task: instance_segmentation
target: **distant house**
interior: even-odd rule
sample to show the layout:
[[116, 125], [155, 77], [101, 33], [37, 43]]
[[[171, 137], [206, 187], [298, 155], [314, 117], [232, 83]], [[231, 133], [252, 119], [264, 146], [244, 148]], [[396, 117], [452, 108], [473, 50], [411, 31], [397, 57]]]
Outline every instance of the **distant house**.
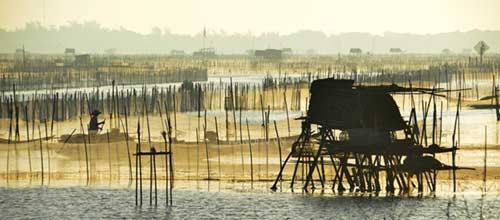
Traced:
[[213, 48], [203, 48], [193, 53], [193, 56], [196, 57], [200, 57], [211, 58], [216, 57], [215, 49]]
[[246, 54], [249, 56], [254, 56], [255, 54], [255, 50], [251, 49], [249, 49], [245, 51], [245, 55]]
[[441, 53], [444, 54], [452, 54], [453, 53], [450, 49], [446, 48], [442, 50]]
[[462, 51], [462, 54], [469, 54], [473, 53], [473, 50], [468, 48], [464, 48]]
[[281, 52], [282, 50], [282, 55], [285, 56], [293, 54], [293, 50], [290, 48], [282, 48]]
[[402, 53], [403, 51], [399, 48], [390, 48], [389, 52], [392, 53]]
[[76, 50], [73, 48], [65, 48], [65, 50], [64, 54], [67, 55], [75, 55], [76, 54]]
[[255, 57], [257, 57], [265, 59], [281, 59], [283, 54], [282, 51], [283, 50], [273, 49], [268, 49], [264, 50], [255, 50], [255, 54], [254, 52]]
[[88, 54], [82, 54], [84, 55], [79, 55], [75, 56], [75, 60], [74, 62], [76, 66], [89, 66], [91, 64], [90, 55]]
[[315, 55], [316, 53], [317, 52], [313, 49], [308, 49], [306, 52], [306, 54], [311, 55]]
[[349, 52], [349, 53], [354, 54], [361, 54], [362, 52], [363, 51], [359, 48], [351, 48]]
[[108, 55], [112, 55], [116, 54], [116, 50], [117, 52], [116, 48], [111, 48], [107, 49], [103, 52]]
[[65, 66], [67, 65], [71, 65], [72, 62], [73, 64], [75, 60], [76, 50], [73, 48], [65, 48], [64, 55], [64, 62], [58, 64], [56, 62], [56, 66], [59, 67]]
[[184, 56], [187, 54], [182, 50], [171, 50], [170, 53], [170, 55], [175, 56]]

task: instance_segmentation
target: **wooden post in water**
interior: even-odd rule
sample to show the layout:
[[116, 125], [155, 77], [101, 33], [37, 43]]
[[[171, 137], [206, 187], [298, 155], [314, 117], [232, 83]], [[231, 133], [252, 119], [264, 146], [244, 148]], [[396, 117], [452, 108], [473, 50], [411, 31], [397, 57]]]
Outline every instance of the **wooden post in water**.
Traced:
[[443, 114], [443, 103], [441, 100], [440, 107], [440, 113], [439, 122], [440, 120], [439, 124], [440, 122], [439, 129], [440, 129], [439, 132], [439, 145], [441, 145], [442, 141], [442, 130]]
[[[58, 97], [58, 93], [54, 94], [56, 95], [52, 95], [52, 108], [51, 125], [51, 136], [53, 136], [54, 121], [56, 116], [57, 103]], [[49, 172], [49, 176], [50, 178], [50, 174]], [[46, 136], [47, 138], [47, 133]]]
[[174, 86], [173, 97], [173, 106], [174, 122], [174, 135], [177, 139], [177, 125], [176, 110], [177, 112], [176, 103], [175, 88]]
[[[136, 146], [136, 157], [138, 158], [139, 176], [139, 189], [140, 205], [142, 205], [142, 163], [141, 156], [139, 156], [141, 152], [141, 138], [140, 123], [140, 119], [138, 119], [137, 129], [138, 143]], [[136, 171], [137, 169], [137, 163], [136, 165]], [[136, 172], [137, 174], [137, 171]], [[137, 183], [136, 184], [137, 186]]]
[[249, 127], [248, 123], [248, 119], [246, 119], [246, 124], [248, 136], [249, 149], [250, 157], [250, 163], [251, 179], [251, 184], [253, 188], [253, 186], [253, 157], [252, 152], [251, 139]]
[[148, 143], [151, 147], [151, 135], [150, 128], [149, 117], [149, 113], [148, 113], [149, 111], [147, 106], [147, 102], [146, 95], [144, 97], [144, 104], [143, 104], [146, 115], [146, 119], [148, 135]]
[[201, 109], [201, 87], [195, 87], [196, 90], [198, 94], [197, 97], [197, 127], [200, 128]]
[[157, 206], [157, 180], [156, 163], [156, 151], [154, 147], [151, 148], [151, 152], [153, 159], [153, 165], [154, 185], [155, 201], [155, 206]]
[[169, 163], [169, 178], [168, 182], [169, 184], [170, 200], [170, 205], [172, 205], [173, 201], [173, 190], [174, 184], [173, 186], [174, 180], [174, 168], [173, 159], [172, 140], [172, 128], [170, 118], [167, 119], [168, 123], [168, 127], [167, 125], [168, 131], [168, 152], [165, 153], [168, 153]]
[[108, 155], [109, 171], [109, 180], [111, 184], [112, 174], [111, 157], [110, 145], [109, 130], [106, 132], [107, 140]]
[[[12, 135], [12, 129], [13, 113], [11, 104], [8, 100], [7, 102], [8, 113], [9, 121], [9, 130], [7, 148], [6, 171], [7, 179], [8, 181], [9, 173], [10, 155], [10, 146]], [[43, 185], [43, 180], [42, 183]]]
[[[282, 158], [281, 143], [280, 138], [277, 127], [276, 121], [274, 119], [274, 125], [277, 139], [278, 145], [279, 160], [280, 168], [281, 170], [282, 164]], [[281, 182], [281, 177], [280, 179], [280, 184]]]
[[239, 125], [240, 141], [241, 146], [243, 143], [242, 128], [242, 104], [240, 100], [239, 113]]
[[43, 156], [43, 152], [42, 141], [40, 125], [38, 125], [39, 139], [39, 145], [40, 155], [41, 171], [41, 180], [43, 186], [44, 180], [44, 169]]
[[269, 176], [269, 121], [270, 111], [270, 107], [268, 104], [268, 110], [266, 114], [265, 123], [265, 128], [266, 146], [265, 144], [266, 150], [266, 171], [265, 178], [268, 178]]
[[500, 119], [500, 110], [498, 94], [498, 86], [495, 85], [494, 90], [495, 106], [496, 112], [496, 116], [498, 122]]
[[[48, 144], [46, 146], [47, 155], [48, 171], [48, 182], [50, 185], [51, 176], [51, 172], [50, 151]], [[44, 130], [46, 131], [45, 136], [46, 142], [47, 142], [49, 138], [48, 139], [47, 129]], [[45, 121], [45, 127], [47, 127], [47, 123]]]
[[460, 133], [459, 128], [459, 113], [461, 102], [461, 92], [459, 92], [458, 99], [456, 115], [454, 126], [454, 132], [453, 130], [452, 140], [453, 146], [452, 145], [453, 150], [452, 153], [452, 167], [453, 167], [452, 171], [453, 183], [453, 192], [456, 192], [456, 165], [455, 161], [456, 157], [456, 151], [458, 147], [458, 141], [455, 140], [456, 134], [458, 133], [458, 138]]
[[196, 143], [197, 147], [196, 162], [196, 178], [198, 181], [199, 177], [199, 168], [200, 154], [199, 137], [199, 130], [198, 128], [194, 129], [196, 130]]
[[288, 136], [291, 136], [290, 132], [291, 133], [289, 118], [289, 115], [287, 102], [286, 95], [286, 89], [284, 93], [283, 92], [284, 97], [284, 101], [286, 114], [287, 120], [288, 132]]
[[[15, 140], [14, 144], [15, 154], [16, 175], [16, 179], [20, 178], [19, 177], [19, 152], [16, 144], [20, 142], [19, 123], [19, 109], [16, 101], [15, 104], [15, 116], [16, 120], [15, 133]], [[49, 178], [50, 176], [50, 162], [49, 163]], [[49, 180], [50, 182], [50, 177]], [[49, 160], [50, 161], [50, 157]]]
[[137, 156], [139, 152], [139, 148], [137, 143], [136, 145], [136, 149], [135, 166], [135, 204], [137, 207], [138, 203], [138, 159], [139, 157]]
[[242, 135], [242, 120], [241, 122], [242, 116], [242, 104], [240, 100], [239, 111], [239, 122], [240, 140], [240, 147], [241, 155], [242, 171], [242, 175], [243, 177], [245, 172], [244, 155], [243, 137]]
[[[153, 182], [153, 163], [154, 149], [155, 148], [151, 147], [150, 148], [149, 156], [150, 156], [149, 160], [150, 168], [149, 172], [150, 176], [149, 178], [150, 186], [150, 193], [149, 197], [150, 205], [152, 205], [152, 200]], [[140, 156], [142, 155], [137, 155]]]
[[226, 139], [226, 140], [228, 144], [230, 140], [229, 139], [229, 126], [228, 115], [228, 111], [227, 96], [225, 95], [224, 105], [225, 115], [225, 123]]
[[[236, 120], [236, 112], [235, 114], [236, 108], [236, 99], [234, 90], [232, 82], [232, 78], [231, 76], [230, 81], [231, 81], [230, 88], [231, 104], [233, 116], [233, 122], [234, 128], [235, 142], [239, 141], [238, 140], [238, 136]], [[233, 173], [234, 175], [234, 172]]]
[[215, 122], [216, 134], [216, 141], [218, 153], [218, 164], [219, 178], [219, 182], [221, 179], [221, 153], [220, 144], [218, 128], [218, 124], [217, 117], [214, 117]]
[[487, 126], [485, 126], [485, 136], [484, 153], [484, 159], [483, 176], [483, 193], [486, 193], [487, 189], [486, 187], [487, 175]]
[[86, 164], [86, 173], [87, 185], [88, 185], [90, 180], [89, 173], [89, 168], [88, 153], [86, 141], [85, 135], [85, 131], [83, 125], [82, 118], [80, 115], [80, 125], [82, 132], [83, 139], [84, 143], [85, 156]]
[[210, 175], [210, 166], [209, 155], [208, 146], [206, 138], [206, 124], [203, 125], [204, 133], [204, 141], [206, 154], [207, 166], [207, 178], [209, 182], [211, 180]]
[[[167, 156], [169, 155], [165, 154], [165, 175], [166, 197], [166, 204], [168, 204], [169, 200], [169, 177], [168, 160]], [[164, 140], [164, 146], [165, 152], [168, 152], [167, 141], [167, 137], [166, 139], [167, 132], [164, 131], [161, 133]]]
[[29, 123], [28, 114], [27, 105], [24, 106], [25, 120], [26, 125], [27, 145], [28, 159], [29, 163], [30, 179], [32, 175], [32, 166], [31, 153], [30, 144], [29, 127]]
[[[132, 172], [131, 157], [129, 143], [129, 139], [128, 122], [128, 109], [126, 105], [124, 105], [125, 123], [125, 137], [127, 149], [127, 153], [129, 165], [129, 179], [131, 182], [132, 178]], [[123, 127], [123, 124], [122, 125]]]

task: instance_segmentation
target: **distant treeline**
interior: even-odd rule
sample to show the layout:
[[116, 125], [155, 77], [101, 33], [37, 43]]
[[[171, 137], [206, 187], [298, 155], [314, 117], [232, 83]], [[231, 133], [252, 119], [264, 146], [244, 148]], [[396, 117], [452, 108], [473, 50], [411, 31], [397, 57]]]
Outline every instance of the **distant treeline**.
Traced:
[[[312, 53], [325, 54], [348, 53], [351, 48], [360, 48], [363, 52], [380, 53], [389, 53], [390, 48], [400, 48], [403, 52], [412, 53], [441, 53], [445, 48], [457, 53], [471, 53], [474, 46], [478, 41], [483, 40], [490, 46], [489, 53], [500, 53], [500, 31], [486, 31], [474, 30], [466, 32], [455, 32], [423, 35], [387, 32], [382, 35], [374, 35], [367, 33], [346, 33], [331, 35], [326, 34], [320, 31], [304, 30], [284, 35], [277, 33], [265, 33], [258, 36], [250, 33], [240, 34], [229, 34], [222, 31], [215, 32], [208, 30], [205, 46], [215, 48], [218, 54], [243, 54], [248, 50], [270, 48], [290, 48], [296, 53]], [[77, 53], [102, 53], [106, 50], [129, 54], [160, 54], [169, 53], [173, 50], [182, 50], [189, 54], [203, 47], [203, 32], [193, 35], [184, 35], [172, 33], [168, 30], [163, 30], [157, 27], [153, 28], [150, 34], [141, 34], [123, 28], [119, 29], [108, 29], [95, 22], [87, 22], [83, 23], [71, 22], [67, 25], [56, 27], [45, 27], [37, 22], [27, 23], [23, 29], [9, 30], [0, 29], [0, 53], [12, 53], [24, 45], [27, 51], [35, 53], [63, 53], [65, 48], [75, 48]]]

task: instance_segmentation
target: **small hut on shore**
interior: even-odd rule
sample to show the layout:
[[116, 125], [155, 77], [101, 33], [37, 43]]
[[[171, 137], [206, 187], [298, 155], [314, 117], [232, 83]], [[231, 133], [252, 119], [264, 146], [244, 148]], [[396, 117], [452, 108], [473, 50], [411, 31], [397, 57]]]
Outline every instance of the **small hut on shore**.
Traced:
[[353, 54], [357, 55], [362, 54], [362, 50], [359, 48], [351, 48], [349, 51], [350, 54]]

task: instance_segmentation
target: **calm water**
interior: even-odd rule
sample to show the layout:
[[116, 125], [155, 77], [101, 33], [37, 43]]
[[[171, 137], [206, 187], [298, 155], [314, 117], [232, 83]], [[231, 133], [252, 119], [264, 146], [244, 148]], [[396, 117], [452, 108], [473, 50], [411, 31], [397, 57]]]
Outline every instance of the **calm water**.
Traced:
[[481, 215], [485, 219], [500, 219], [500, 204], [498, 195], [487, 195], [483, 197], [478, 194], [467, 195], [461, 194], [453, 196], [445, 195], [435, 197], [427, 196], [419, 198], [359, 195], [348, 194], [341, 196], [328, 193], [275, 193], [265, 190], [257, 190], [253, 192], [229, 190], [213, 192], [205, 190], [183, 189], [174, 190], [174, 205], [170, 207], [165, 207], [164, 190], [160, 190], [159, 203], [157, 207], [149, 205], [149, 197], [145, 194], [143, 207], [135, 206], [134, 188], [92, 187], [33, 187], [0, 188], [0, 219], [21, 219], [30, 218], [53, 219], [75, 219], [83, 218], [98, 219], [102, 218], [111, 219], [148, 218], [191, 219], [366, 219], [480, 219]]

